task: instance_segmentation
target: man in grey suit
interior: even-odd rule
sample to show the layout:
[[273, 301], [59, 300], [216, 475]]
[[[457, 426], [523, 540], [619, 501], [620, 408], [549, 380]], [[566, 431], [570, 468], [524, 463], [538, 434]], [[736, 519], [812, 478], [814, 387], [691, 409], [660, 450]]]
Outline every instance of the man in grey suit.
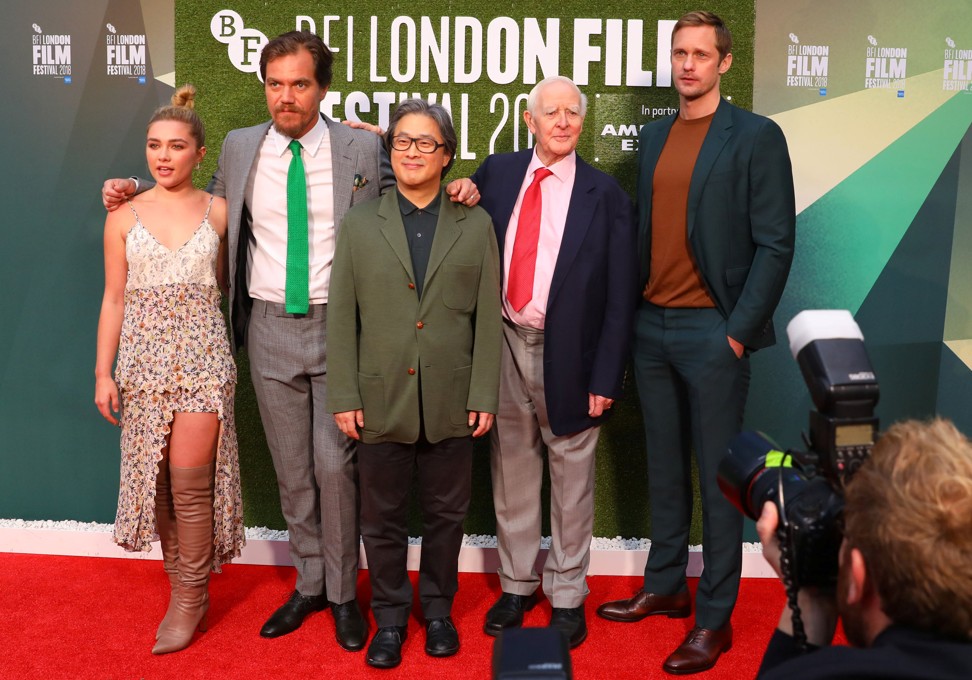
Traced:
[[[253, 383], [279, 486], [281, 505], [289, 532], [290, 554], [297, 571], [296, 590], [260, 629], [263, 637], [277, 637], [298, 629], [307, 615], [329, 605], [335, 618], [337, 642], [350, 652], [364, 648], [368, 629], [355, 598], [359, 547], [357, 475], [354, 444], [325, 412], [326, 362], [326, 316], [330, 270], [338, 226], [350, 206], [376, 197], [395, 183], [377, 135], [335, 123], [320, 114], [319, 107], [331, 80], [333, 56], [317, 35], [294, 31], [272, 39], [262, 51], [260, 67], [272, 121], [228, 133], [209, 190], [227, 199], [229, 217], [230, 317], [234, 348], [247, 346]], [[304, 274], [295, 285], [289, 241], [288, 179], [292, 164], [303, 165], [307, 249], [296, 269]], [[130, 182], [111, 180], [104, 186], [106, 206], [111, 202], [112, 182], [126, 196], [135, 189]], [[291, 291], [299, 289], [295, 306]]]

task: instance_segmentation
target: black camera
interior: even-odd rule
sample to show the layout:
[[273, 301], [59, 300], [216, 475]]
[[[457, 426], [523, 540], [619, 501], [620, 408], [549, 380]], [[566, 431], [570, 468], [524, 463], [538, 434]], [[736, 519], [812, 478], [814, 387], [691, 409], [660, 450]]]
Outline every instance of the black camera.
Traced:
[[796, 315], [787, 328], [791, 351], [798, 363], [816, 408], [810, 412], [809, 438], [805, 436], [806, 451], [783, 451], [771, 439], [758, 432], [743, 432], [730, 440], [728, 453], [719, 466], [718, 483], [724, 495], [746, 515], [757, 520], [766, 501], [775, 502], [780, 516], [779, 533], [784, 583], [794, 593], [802, 586], [832, 587], [836, 582], [838, 553], [842, 538], [843, 486], [869, 454], [876, 437], [878, 421], [873, 412], [879, 397], [878, 385], [863, 343], [863, 335], [850, 313], [844, 310], [808, 310]]

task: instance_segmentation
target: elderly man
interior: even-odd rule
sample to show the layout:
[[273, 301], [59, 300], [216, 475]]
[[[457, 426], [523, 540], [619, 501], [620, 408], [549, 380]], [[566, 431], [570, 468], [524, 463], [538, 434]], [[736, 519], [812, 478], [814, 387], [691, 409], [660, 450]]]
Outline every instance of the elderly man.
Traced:
[[639, 146], [638, 215], [641, 301], [635, 322], [634, 371], [642, 406], [647, 445], [652, 530], [643, 589], [627, 600], [605, 603], [597, 610], [600, 617], [630, 623], [651, 615], [689, 617], [692, 608], [685, 575], [693, 493], [690, 460], [693, 451], [698, 463], [703, 519], [703, 571], [696, 595], [696, 625], [663, 665], [666, 672], [682, 674], [708, 670], [732, 644], [731, 614], [736, 600], [741, 570], [742, 518], [718, 490], [716, 472], [730, 439], [741, 427], [749, 380], [749, 353], [775, 343], [772, 316], [784, 289], [793, 255], [795, 227], [794, 189], [786, 141], [779, 127], [770, 120], [732, 106], [720, 97], [720, 79], [732, 64], [731, 35], [720, 18], [708, 12], [690, 12], [679, 19], [673, 30], [671, 59], [679, 112], [642, 128]]
[[[972, 669], [972, 473], [972, 444], [950, 422], [937, 418], [929, 422], [907, 421], [893, 425], [878, 441], [871, 454], [846, 486], [844, 539], [840, 550], [836, 593], [816, 588], [801, 588], [797, 594], [807, 638], [815, 651], [801, 655], [793, 639], [792, 612], [785, 606], [777, 629], [765, 654], [758, 677], [763, 680], [822, 680], [841, 678], [952, 680], [968, 678]], [[767, 502], [757, 526], [766, 558], [780, 574], [780, 548], [775, 534], [779, 519], [775, 505]], [[839, 616], [851, 647], [830, 645]]]
[[[227, 134], [209, 191], [227, 198], [231, 328], [234, 348], [247, 347], [254, 389], [278, 482], [281, 507], [288, 529], [291, 559], [297, 571], [296, 588], [290, 597], [265, 623], [259, 634], [271, 638], [294, 632], [309, 614], [331, 606], [338, 644], [349, 651], [363, 649], [368, 629], [355, 599], [359, 545], [357, 475], [354, 444], [324, 411], [327, 382], [327, 307], [330, 275], [338, 225], [350, 207], [376, 197], [395, 182], [377, 135], [336, 123], [320, 113], [320, 105], [331, 82], [333, 54], [315, 33], [294, 30], [270, 40], [261, 53], [260, 72], [272, 120]], [[105, 181], [103, 200], [110, 211], [147, 183], [116, 179]], [[451, 200], [463, 200], [476, 189], [469, 187]]]
[[635, 235], [630, 200], [614, 179], [586, 164], [575, 151], [586, 113], [586, 99], [569, 79], [557, 76], [540, 81], [531, 91], [523, 118], [537, 141], [534, 149], [488, 157], [471, 178], [483, 193], [482, 206], [491, 214], [501, 254], [504, 338], [502, 355], [499, 410], [492, 438], [491, 465], [500, 562], [499, 575], [503, 594], [486, 615], [485, 630], [490, 636], [522, 624], [524, 611], [535, 606], [540, 579], [534, 568], [540, 545], [543, 450], [546, 446], [551, 483], [552, 544], [543, 571], [543, 589], [553, 607], [550, 625], [563, 631], [573, 648], [587, 637], [584, 602], [589, 591], [586, 582], [593, 525], [594, 456], [600, 427], [621, 391], [636, 299]]
[[473, 438], [487, 434], [497, 408], [501, 330], [497, 246], [489, 216], [480, 208], [469, 209], [450, 202], [439, 184], [451, 166], [458, 141], [449, 114], [442, 106], [414, 99], [402, 102], [393, 114], [386, 137], [398, 188], [348, 212], [341, 229], [331, 284], [330, 380], [327, 404], [342, 432], [357, 441], [361, 487], [361, 526], [372, 588], [372, 609], [378, 628], [367, 654], [367, 664], [384, 669], [399, 665], [411, 609], [412, 591], [406, 568], [408, 541], [407, 511], [413, 472], [417, 471], [418, 496], [424, 525], [419, 582], [420, 599], [426, 622], [426, 654], [438, 657], [454, 655], [459, 649], [458, 634], [450, 616], [458, 581], [458, 559], [471, 492]]

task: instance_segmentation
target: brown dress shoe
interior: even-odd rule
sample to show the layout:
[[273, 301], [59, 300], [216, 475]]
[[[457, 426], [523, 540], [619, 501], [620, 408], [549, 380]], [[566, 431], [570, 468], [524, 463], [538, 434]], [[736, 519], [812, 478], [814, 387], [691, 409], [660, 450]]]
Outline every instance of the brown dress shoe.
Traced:
[[685, 640], [666, 660], [662, 666], [665, 671], [672, 674], [691, 674], [707, 670], [713, 667], [722, 653], [730, 650], [732, 645], [732, 631], [731, 624], [727, 624], [721, 628], [715, 630], [696, 627], [689, 633]]
[[637, 622], [650, 615], [663, 614], [671, 618], [685, 618], [691, 614], [691, 600], [690, 595], [687, 591], [673, 595], [661, 595], [639, 591], [629, 599], [608, 602], [599, 606], [596, 612], [600, 617], [613, 621], [624, 622]]

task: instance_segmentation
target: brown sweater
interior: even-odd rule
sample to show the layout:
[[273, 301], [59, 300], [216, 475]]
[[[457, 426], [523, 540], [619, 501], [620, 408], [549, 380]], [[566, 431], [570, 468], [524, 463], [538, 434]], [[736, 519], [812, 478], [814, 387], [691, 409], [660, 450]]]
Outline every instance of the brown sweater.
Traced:
[[645, 299], [658, 306], [683, 308], [714, 307], [714, 303], [707, 291], [690, 248], [687, 231], [687, 200], [692, 173], [701, 147], [714, 114], [697, 119], [687, 120], [677, 117], [672, 127], [655, 168], [652, 188], [650, 277], [643, 294]]

